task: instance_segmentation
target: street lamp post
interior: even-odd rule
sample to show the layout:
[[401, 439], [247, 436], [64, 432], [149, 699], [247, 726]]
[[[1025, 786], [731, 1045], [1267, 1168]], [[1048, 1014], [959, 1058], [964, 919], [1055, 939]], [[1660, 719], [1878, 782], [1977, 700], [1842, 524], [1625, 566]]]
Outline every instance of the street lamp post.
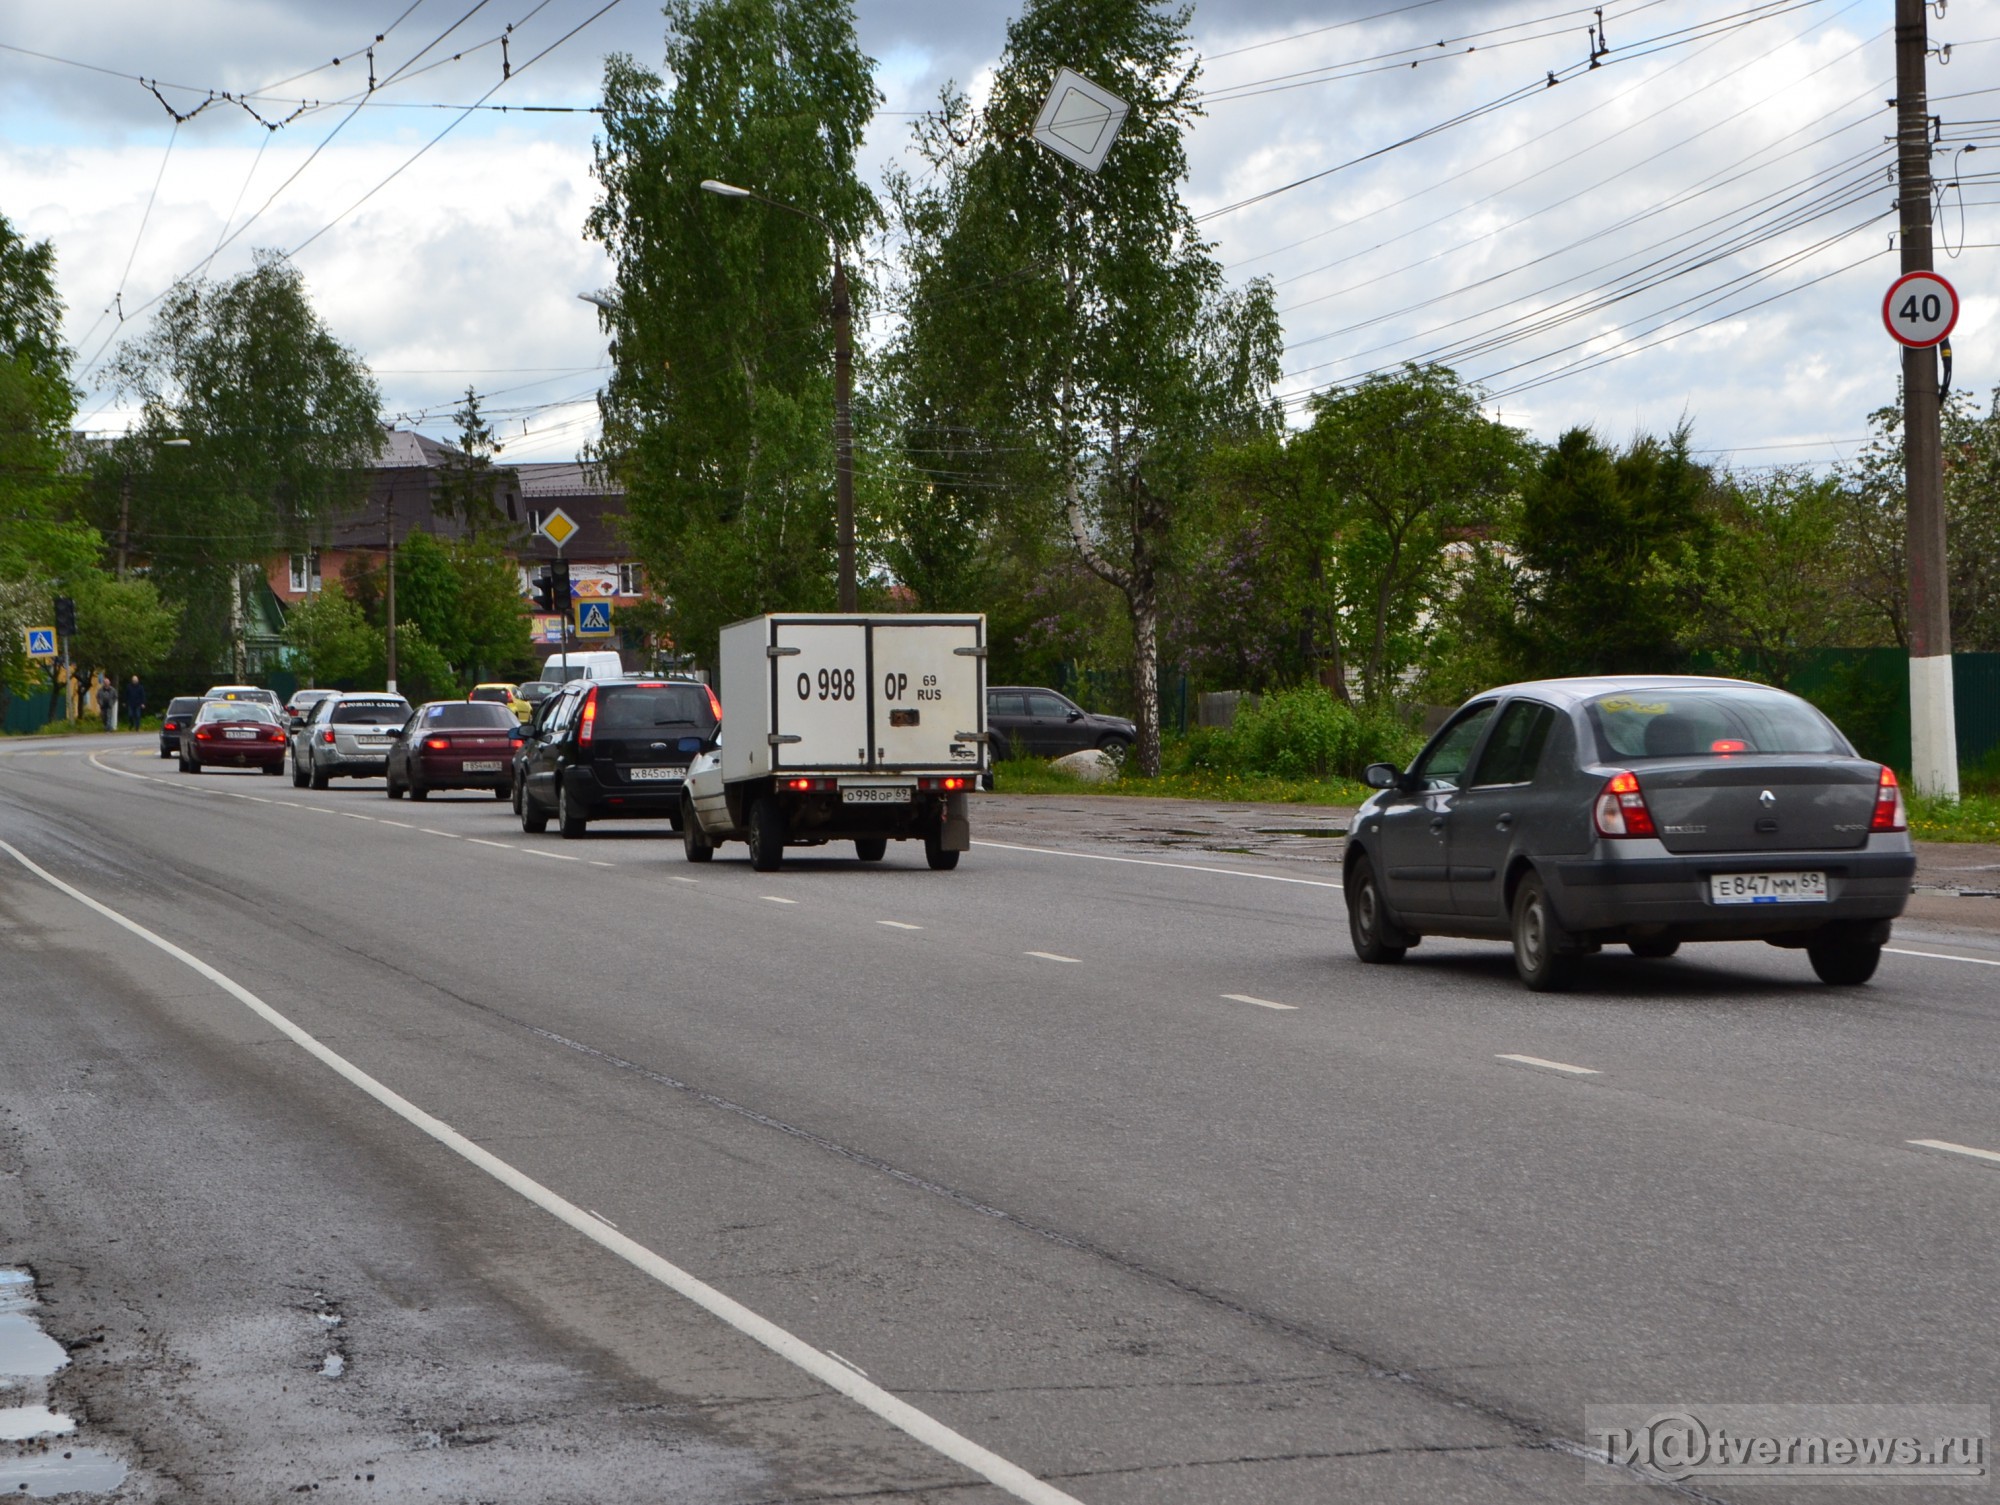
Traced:
[[853, 502], [853, 467], [851, 421], [852, 368], [851, 315], [848, 281], [839, 237], [823, 218], [795, 205], [748, 189], [707, 178], [700, 185], [703, 190], [727, 198], [752, 199], [814, 222], [826, 233], [834, 259], [832, 310], [835, 341], [835, 407], [833, 433], [836, 455], [836, 499], [838, 542], [838, 609], [850, 613], [858, 608]]

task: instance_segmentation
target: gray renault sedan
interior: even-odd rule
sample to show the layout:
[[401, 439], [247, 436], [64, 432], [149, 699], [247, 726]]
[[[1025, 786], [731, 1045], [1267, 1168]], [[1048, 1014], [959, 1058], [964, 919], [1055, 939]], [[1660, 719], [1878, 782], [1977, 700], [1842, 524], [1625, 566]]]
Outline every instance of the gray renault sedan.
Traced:
[[1452, 716], [1406, 771], [1381, 763], [1366, 770], [1373, 794], [1354, 818], [1344, 860], [1351, 943], [1363, 962], [1396, 962], [1425, 935], [1512, 938], [1517, 973], [1533, 991], [1558, 990], [1573, 981], [1579, 958], [1615, 942], [1649, 959], [1670, 957], [1683, 941], [1753, 940], [1804, 951], [1822, 982], [1850, 986], [1868, 981], [1908, 897], [1915, 866], [1900, 789], [1891, 769], [1859, 757], [1835, 726], [1807, 701], [1766, 686], [1734, 680], [1684, 677], [1610, 677], [1518, 683], [1478, 695]]
[[385, 692], [344, 692], [317, 702], [306, 721], [294, 723], [289, 750], [294, 785], [324, 790], [332, 777], [376, 778], [385, 774], [389, 751], [412, 709], [402, 696]]

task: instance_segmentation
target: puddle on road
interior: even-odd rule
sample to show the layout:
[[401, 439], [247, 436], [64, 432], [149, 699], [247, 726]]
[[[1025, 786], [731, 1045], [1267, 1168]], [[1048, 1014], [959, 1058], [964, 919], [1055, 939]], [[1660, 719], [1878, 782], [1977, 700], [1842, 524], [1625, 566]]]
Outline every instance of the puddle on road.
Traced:
[[1315, 838], [1344, 838], [1348, 833], [1347, 827], [1343, 826], [1305, 827], [1251, 828], [1258, 834]]
[[41, 1329], [33, 1314], [37, 1303], [32, 1276], [25, 1270], [0, 1267], [0, 1398], [19, 1402], [0, 1406], [0, 1497], [19, 1493], [38, 1498], [77, 1492], [106, 1492], [119, 1487], [126, 1475], [126, 1465], [114, 1455], [98, 1449], [66, 1445], [64, 1439], [77, 1428], [74, 1419], [47, 1406], [46, 1381], [69, 1363], [67, 1352]]

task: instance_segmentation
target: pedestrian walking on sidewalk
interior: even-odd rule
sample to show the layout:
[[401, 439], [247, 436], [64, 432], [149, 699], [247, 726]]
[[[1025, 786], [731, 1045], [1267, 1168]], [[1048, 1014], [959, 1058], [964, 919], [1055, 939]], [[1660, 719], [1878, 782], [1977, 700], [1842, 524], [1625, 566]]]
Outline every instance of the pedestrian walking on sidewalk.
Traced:
[[146, 692], [139, 675], [135, 673], [131, 677], [125, 689], [124, 695], [126, 724], [135, 731], [140, 729], [146, 702]]

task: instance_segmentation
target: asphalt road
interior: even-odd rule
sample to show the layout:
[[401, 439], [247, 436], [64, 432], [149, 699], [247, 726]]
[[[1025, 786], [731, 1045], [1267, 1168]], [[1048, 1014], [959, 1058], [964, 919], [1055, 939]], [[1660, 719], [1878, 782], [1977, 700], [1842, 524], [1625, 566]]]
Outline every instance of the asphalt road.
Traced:
[[[2000, 1385], [2000, 936], [1907, 923], [1870, 988], [1822, 989], [1798, 952], [1708, 945], [1661, 964], [1605, 954], [1574, 995], [1528, 996], [1500, 946], [1428, 941], [1402, 967], [1363, 969], [1347, 949], [1335, 871], [1270, 855], [1193, 854], [1051, 835], [1050, 806], [974, 805], [975, 846], [955, 873], [932, 874], [908, 845], [865, 867], [835, 847], [756, 875], [738, 846], [692, 868], [664, 825], [605, 826], [583, 841], [528, 836], [486, 796], [389, 803], [378, 780], [307, 792], [254, 773], [180, 776], [128, 736], [0, 751], [0, 843], [0, 888], [0, 1262], [35, 1272], [45, 1327], [73, 1350], [51, 1399], [132, 1467], [119, 1499], [266, 1501], [295, 1490], [340, 1499], [1233, 1502], [1582, 1500], [1603, 1495], [1580, 1461], [1586, 1405], [1788, 1403], [1991, 1404]], [[1902, 1484], [1837, 1497], [1964, 1500], [1964, 1489]], [[1807, 1493], [1732, 1484], [1700, 1498], [1799, 1500]]]

